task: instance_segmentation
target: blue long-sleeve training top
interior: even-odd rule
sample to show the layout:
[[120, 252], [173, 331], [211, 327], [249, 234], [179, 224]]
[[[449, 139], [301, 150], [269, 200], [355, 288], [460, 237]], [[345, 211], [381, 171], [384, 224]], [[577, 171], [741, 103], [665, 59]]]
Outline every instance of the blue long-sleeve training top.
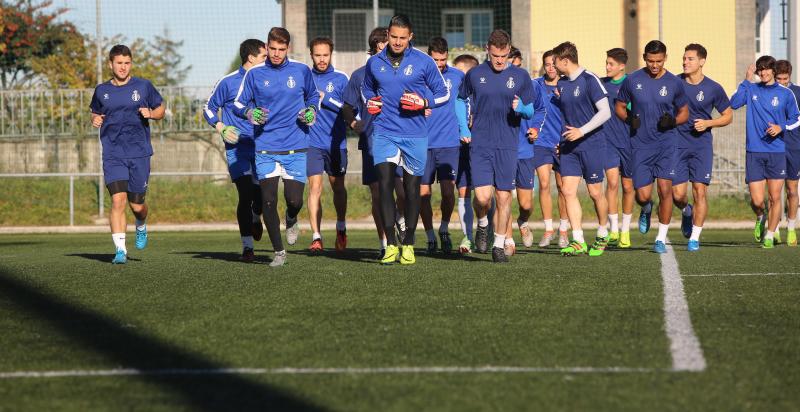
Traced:
[[[210, 126], [215, 127], [217, 122], [221, 122], [226, 125], [236, 127], [240, 133], [238, 142], [234, 145], [233, 144], [225, 143], [226, 150], [237, 146], [244, 147], [254, 147], [253, 130], [253, 125], [247, 120], [235, 115], [235, 109], [234, 102], [242, 80], [246, 71], [242, 66], [239, 69], [226, 75], [219, 80], [214, 87], [203, 109], [203, 115]], [[221, 108], [221, 115], [218, 114]]]
[[346, 149], [346, 128], [340, 112], [344, 102], [343, 94], [349, 80], [348, 76], [343, 72], [336, 70], [331, 64], [323, 73], [312, 68], [312, 76], [317, 89], [321, 96], [320, 109], [317, 114], [316, 124], [310, 128], [309, 145], [317, 148], [329, 150], [337, 150]]
[[[786, 132], [797, 128], [800, 124], [800, 111], [795, 96], [790, 90], [775, 83], [768, 85], [760, 83], [755, 83], [745, 80], [740, 85], [730, 100], [731, 106], [734, 110], [746, 105], [748, 106], [746, 116], [746, 150], [750, 152], [785, 153], [785, 144], [783, 138]], [[771, 123], [780, 126], [783, 132], [774, 137], [766, 133]]]
[[314, 84], [310, 68], [303, 64], [287, 59], [279, 65], [273, 65], [269, 60], [253, 67], [245, 73], [234, 103], [236, 115], [245, 119], [247, 109], [255, 107], [262, 107], [269, 110], [266, 125], [254, 127], [254, 137], [257, 151], [284, 151], [308, 148], [308, 127], [300, 122], [297, 118], [299, 112], [306, 107], [313, 106], [319, 110], [319, 95]]

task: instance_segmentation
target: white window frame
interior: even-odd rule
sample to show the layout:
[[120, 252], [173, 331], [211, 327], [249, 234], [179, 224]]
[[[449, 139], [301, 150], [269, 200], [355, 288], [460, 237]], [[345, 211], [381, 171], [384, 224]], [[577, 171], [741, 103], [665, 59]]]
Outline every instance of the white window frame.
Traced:
[[[332, 36], [334, 44], [337, 44], [336, 33], [336, 14], [363, 14], [367, 23], [365, 26], [364, 41], [364, 45], [366, 46], [370, 32], [374, 29], [369, 22], [372, 20], [373, 13], [373, 9], [358, 9], [338, 8], [333, 10], [331, 15], [332, 31]], [[394, 9], [380, 8], [379, 11], [379, 22], [381, 14], [382, 15], [394, 16]]]
[[472, 33], [471, 14], [489, 14], [489, 32], [491, 33], [494, 27], [494, 9], [476, 8], [446, 8], [441, 10], [441, 33], [442, 37], [445, 37], [446, 31], [446, 19], [447, 15], [458, 14], [464, 15], [464, 24], [465, 44], [470, 44], [476, 46], [481, 46], [485, 43], [486, 39], [471, 39]]

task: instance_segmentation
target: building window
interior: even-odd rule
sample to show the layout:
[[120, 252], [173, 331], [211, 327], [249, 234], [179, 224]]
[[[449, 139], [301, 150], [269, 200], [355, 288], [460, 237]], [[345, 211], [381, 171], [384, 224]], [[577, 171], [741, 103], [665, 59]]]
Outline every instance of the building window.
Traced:
[[755, 12], [756, 12], [755, 31], [755, 51], [757, 55], [761, 53], [761, 27], [764, 16], [762, 12], [763, 5], [763, 1], [756, 1]]
[[[336, 50], [340, 52], [352, 52], [363, 51], [368, 48], [368, 37], [373, 28], [373, 13], [372, 9], [335, 9], [333, 12], [332, 24], [333, 38]], [[379, 26], [387, 26], [394, 13], [393, 9], [379, 9]]]
[[487, 39], [492, 30], [493, 24], [493, 14], [492, 10], [486, 9], [446, 9], [442, 11], [442, 35], [447, 40], [450, 47], [463, 47], [468, 44], [471, 45], [483, 45]]

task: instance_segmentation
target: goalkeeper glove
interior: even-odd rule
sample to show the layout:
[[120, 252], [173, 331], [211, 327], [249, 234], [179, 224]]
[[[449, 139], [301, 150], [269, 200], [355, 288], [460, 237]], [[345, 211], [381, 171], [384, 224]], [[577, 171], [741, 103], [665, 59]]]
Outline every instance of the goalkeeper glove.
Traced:
[[382, 109], [382, 105], [381, 96], [376, 96], [366, 101], [366, 105], [368, 113], [374, 116], [380, 113]]
[[232, 126], [224, 126], [220, 132], [221, 138], [222, 136], [223, 141], [229, 144], [236, 144], [238, 141], [240, 132], [236, 127]]
[[316, 117], [316, 109], [312, 106], [310, 106], [300, 110], [297, 117], [300, 122], [305, 124], [310, 127], [315, 123]]
[[632, 130], [636, 130], [640, 127], [641, 123], [641, 120], [638, 115], [632, 114], [634, 113], [629, 110], [627, 110], [627, 116], [625, 122], [626, 123], [630, 126]]
[[251, 109], [247, 110], [246, 115], [247, 119], [249, 120], [251, 124], [256, 125], [263, 125], [267, 122], [269, 110], [265, 108], [259, 107], [254, 108], [256, 109]]
[[423, 98], [414, 92], [407, 91], [403, 93], [400, 99], [401, 107], [403, 110], [412, 111], [419, 111], [428, 108], [428, 104], [427, 100]]
[[660, 116], [658, 123], [658, 129], [662, 132], [670, 130], [676, 126], [676, 119], [672, 114], [665, 112]]

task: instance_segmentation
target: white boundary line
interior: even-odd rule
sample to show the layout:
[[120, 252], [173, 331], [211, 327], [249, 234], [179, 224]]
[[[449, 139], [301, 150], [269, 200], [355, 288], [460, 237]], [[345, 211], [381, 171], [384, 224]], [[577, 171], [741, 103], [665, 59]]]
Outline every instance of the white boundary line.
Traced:
[[442, 367], [389, 367], [367, 368], [229, 368], [207, 369], [132, 369], [81, 370], [41, 371], [27, 371], [5, 372], [0, 373], [0, 379], [41, 378], [122, 376], [162, 375], [302, 375], [345, 374], [355, 375], [376, 374], [447, 374], [538, 373], [593, 374], [676, 372], [680, 371], [668, 369], [616, 367], [536, 367], [490, 366], [461, 367], [456, 366]]
[[689, 310], [677, 261], [671, 243], [666, 243], [667, 252], [660, 255], [661, 261], [661, 272], [663, 281], [665, 329], [670, 342], [670, 349], [672, 357], [672, 369], [678, 371], [690, 371], [697, 372], [706, 370], [706, 362], [698, 339], [693, 330]]
[[800, 275], [800, 272], [785, 272], [781, 273], [775, 272], [769, 273], [749, 273], [727, 274], [705, 274], [685, 275], [682, 276], [686, 277], [727, 277], [750, 276], [768, 276], [791, 275]]

